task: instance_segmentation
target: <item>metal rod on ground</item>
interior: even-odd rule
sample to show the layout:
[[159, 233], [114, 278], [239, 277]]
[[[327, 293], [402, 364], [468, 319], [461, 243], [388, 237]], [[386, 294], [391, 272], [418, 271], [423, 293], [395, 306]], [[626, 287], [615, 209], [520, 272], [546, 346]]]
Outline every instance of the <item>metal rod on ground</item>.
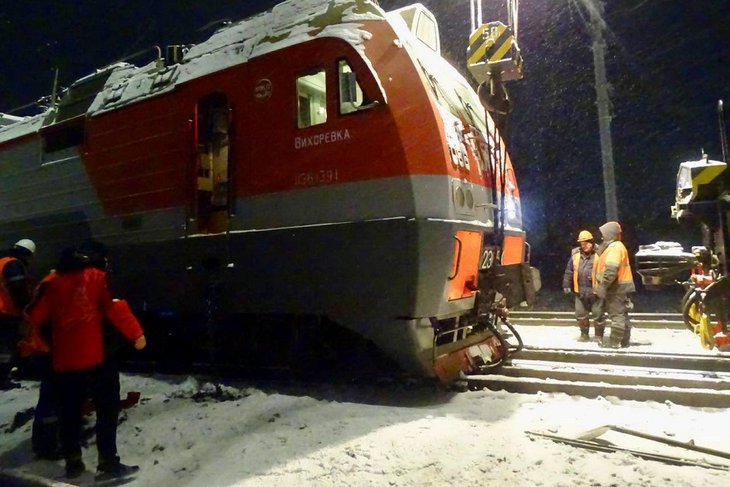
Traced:
[[[607, 425], [585, 433], [577, 438], [580, 440], [589, 440], [598, 436], [610, 430], [630, 435], [649, 440], [663, 443], [672, 446], [680, 447], [685, 449], [703, 453], [727, 459], [730, 459], [730, 453], [699, 446], [692, 443], [684, 442], [643, 432], [614, 425]], [[597, 431], [599, 434], [592, 434]]]
[[598, 451], [607, 452], [626, 452], [641, 458], [658, 461], [674, 465], [698, 466], [701, 467], [727, 471], [730, 469], [727, 465], [717, 464], [706, 462], [702, 462], [671, 456], [631, 449], [618, 447], [614, 445], [601, 444], [594, 442], [570, 438], [530, 431], [525, 432], [530, 436], [543, 438], [577, 447]]

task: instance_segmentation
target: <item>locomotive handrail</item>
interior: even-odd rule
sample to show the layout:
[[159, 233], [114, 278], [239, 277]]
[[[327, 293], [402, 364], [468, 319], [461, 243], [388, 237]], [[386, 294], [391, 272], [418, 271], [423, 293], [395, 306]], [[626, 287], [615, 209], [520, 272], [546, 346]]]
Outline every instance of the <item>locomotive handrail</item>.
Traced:
[[448, 280], [453, 280], [457, 276], [459, 272], [461, 255], [463, 245], [460, 239], [455, 235], [452, 237], [457, 241], [458, 245], [458, 250], [455, 271], [453, 275], [448, 277]]

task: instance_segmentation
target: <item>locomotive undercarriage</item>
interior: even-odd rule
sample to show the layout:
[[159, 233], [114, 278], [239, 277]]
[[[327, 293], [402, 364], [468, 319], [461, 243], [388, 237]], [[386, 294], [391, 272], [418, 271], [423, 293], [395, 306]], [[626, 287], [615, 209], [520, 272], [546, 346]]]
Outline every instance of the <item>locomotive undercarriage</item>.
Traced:
[[[132, 307], [141, 313], [151, 340], [147, 359], [171, 368], [197, 362], [247, 368], [313, 371], [324, 369], [391, 372], [401, 369], [418, 376], [433, 376], [435, 360], [470, 347], [491, 347], [499, 356], [506, 346], [497, 331], [494, 304], [482, 304], [478, 312], [474, 296], [448, 302], [445, 289], [453, 266], [453, 223], [414, 220], [404, 218], [307, 228], [223, 234], [176, 241], [115, 248], [113, 259], [125, 265], [112, 274], [112, 288], [123, 290]], [[487, 284], [494, 278], [485, 273], [480, 279], [479, 301], [494, 300], [494, 292]], [[448, 330], [452, 323], [459, 329]], [[442, 247], [432, 245], [440, 240]]]

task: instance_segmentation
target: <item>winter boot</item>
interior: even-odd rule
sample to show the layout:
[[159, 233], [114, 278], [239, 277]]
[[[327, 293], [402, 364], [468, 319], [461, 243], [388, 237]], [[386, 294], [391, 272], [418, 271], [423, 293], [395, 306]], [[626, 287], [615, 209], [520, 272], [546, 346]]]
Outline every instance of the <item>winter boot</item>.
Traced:
[[62, 458], [60, 450], [58, 446], [59, 442], [58, 422], [56, 417], [51, 417], [34, 420], [32, 427], [32, 449], [37, 458], [47, 460], [58, 460]]
[[577, 322], [580, 329], [580, 335], [578, 339], [579, 342], [585, 342], [589, 341], [589, 333], [590, 325], [589, 320], [578, 320]]
[[622, 348], [626, 348], [630, 346], [631, 329], [631, 325], [627, 322], [625, 325], [625, 329], [624, 334], [621, 340], [621, 346]]
[[74, 457], [67, 457], [65, 465], [66, 478], [72, 479], [77, 477], [81, 475], [85, 470], [85, 466], [83, 462], [80, 457]]
[[126, 465], [120, 462], [119, 457], [108, 460], [100, 460], [95, 478], [95, 482], [126, 478], [135, 474], [139, 471], [139, 466], [135, 465]]
[[605, 348], [618, 349], [622, 347], [622, 342], [624, 338], [624, 330], [620, 329], [612, 328], [611, 332], [609, 337], [604, 337], [602, 341], [600, 347]]
[[601, 343], [603, 339], [605, 330], [605, 324], [594, 323], [595, 335], [595, 341], [599, 343]]

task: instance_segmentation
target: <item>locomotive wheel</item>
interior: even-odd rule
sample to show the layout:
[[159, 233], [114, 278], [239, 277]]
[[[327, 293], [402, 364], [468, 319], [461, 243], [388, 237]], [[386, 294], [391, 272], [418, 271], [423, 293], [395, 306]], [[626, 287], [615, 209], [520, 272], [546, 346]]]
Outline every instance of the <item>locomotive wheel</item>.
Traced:
[[699, 336], [702, 347], [709, 350], [713, 348], [714, 344], [714, 336], [712, 332], [712, 327], [710, 318], [708, 314], [699, 310], [702, 308], [702, 303], [697, 302], [690, 305], [685, 316], [685, 322], [693, 333]]
[[702, 310], [702, 300], [699, 293], [693, 293], [682, 308], [682, 318], [684, 318], [684, 323], [690, 331], [697, 334], [697, 327], [699, 326], [702, 315], [701, 308]]
[[711, 321], [709, 317], [706, 313], [702, 313], [699, 324], [698, 324], [696, 333], [699, 334], [701, 344], [704, 349], [711, 350], [714, 346], [714, 335], [712, 331], [712, 326]]
[[700, 322], [701, 314], [702, 297], [700, 293], [692, 289], [687, 293], [683, 299], [682, 312], [684, 323], [690, 331], [697, 333], [697, 327]]

